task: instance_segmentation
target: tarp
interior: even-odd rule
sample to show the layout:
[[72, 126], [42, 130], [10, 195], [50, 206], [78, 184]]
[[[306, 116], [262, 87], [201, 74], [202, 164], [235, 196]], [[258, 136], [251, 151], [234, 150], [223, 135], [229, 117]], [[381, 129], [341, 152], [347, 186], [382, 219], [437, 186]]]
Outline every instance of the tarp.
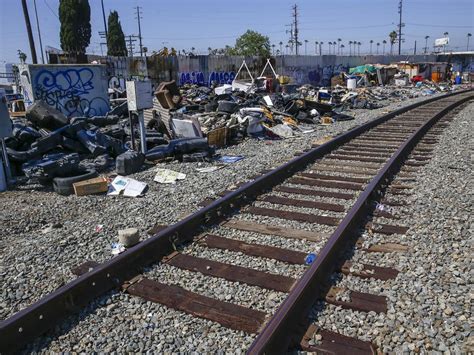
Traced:
[[368, 72], [369, 73], [375, 73], [376, 71], [376, 70], [375, 66], [371, 65], [362, 65], [354, 68], [350, 68], [349, 73], [350, 74], [363, 74]]

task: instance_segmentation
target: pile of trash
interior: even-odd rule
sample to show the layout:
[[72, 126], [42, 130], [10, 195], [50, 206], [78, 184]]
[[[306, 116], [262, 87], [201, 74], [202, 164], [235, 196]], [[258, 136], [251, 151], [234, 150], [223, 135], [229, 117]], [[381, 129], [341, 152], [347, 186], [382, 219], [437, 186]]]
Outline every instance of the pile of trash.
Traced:
[[[312, 129], [312, 125], [319, 124], [329, 119], [334, 121], [353, 119], [353, 117], [342, 114], [336, 105], [320, 102], [304, 96], [304, 92], [297, 90], [293, 93], [269, 92], [267, 83], [255, 85], [248, 91], [233, 89], [231, 85], [227, 85], [211, 88], [194, 85], [186, 85], [178, 89], [174, 82], [163, 83], [156, 95], [158, 103], [162, 108], [168, 110], [170, 117], [169, 123], [171, 130], [179, 137], [211, 137], [220, 130], [226, 130], [223, 134], [226, 138], [226, 142], [237, 142], [246, 137], [276, 139], [289, 137]], [[217, 142], [217, 146], [223, 145]]]
[[140, 153], [140, 142], [137, 124], [138, 118], [133, 114], [130, 119], [126, 100], [117, 104], [104, 116], [82, 117], [67, 118], [64, 114], [39, 99], [27, 109], [25, 118], [13, 118], [13, 135], [5, 140], [7, 153], [10, 160], [13, 176], [24, 176], [33, 179], [44, 185], [52, 184], [55, 191], [64, 195], [73, 193], [72, 185], [76, 182], [97, 177], [99, 173], [115, 169], [119, 175], [128, 175], [140, 170], [145, 160], [172, 159], [187, 161], [210, 159], [216, 150], [203, 138], [183, 138], [175, 139], [164, 127], [158, 118], [150, 121], [146, 133], [147, 154]]

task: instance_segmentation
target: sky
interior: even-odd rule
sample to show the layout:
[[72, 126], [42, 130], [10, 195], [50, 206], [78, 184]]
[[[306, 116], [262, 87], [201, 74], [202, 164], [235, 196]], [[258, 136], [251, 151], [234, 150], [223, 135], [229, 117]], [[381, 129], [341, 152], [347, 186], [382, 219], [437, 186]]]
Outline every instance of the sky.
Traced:
[[[104, 0], [106, 15], [113, 10], [118, 11], [123, 30], [126, 35], [139, 33], [135, 7], [140, 5], [143, 19], [141, 24], [143, 43], [150, 51], [159, 49], [165, 46], [188, 51], [194, 46], [196, 53], [207, 54], [209, 48], [221, 48], [227, 45], [234, 45], [236, 38], [250, 28], [269, 37], [271, 43], [276, 45], [275, 50], [279, 48], [278, 42], [288, 43], [293, 3], [298, 5], [299, 21], [300, 54], [315, 54], [315, 41], [323, 42], [323, 55], [328, 53], [327, 43], [341, 39], [348, 53], [348, 41], [361, 41], [360, 54], [370, 52], [370, 40], [374, 41], [372, 52], [376, 52], [376, 43], [380, 42], [379, 53], [383, 51], [382, 40], [389, 40], [388, 35], [398, 24], [398, 0], [337, 0], [325, 1], [305, 0], [291, 1], [269, 0], [238, 0], [234, 1], [186, 0], [165, 1], [161, 0]], [[402, 52], [412, 53], [416, 40], [418, 54], [425, 46], [425, 36], [429, 36], [428, 45], [432, 47], [434, 39], [443, 37], [443, 32], [448, 32], [450, 40], [448, 50], [466, 50], [467, 33], [474, 33], [474, 0], [403, 0], [403, 16], [405, 41], [402, 45]], [[28, 55], [27, 63], [31, 61], [28, 39], [20, 0], [0, 0], [0, 62], [18, 62], [18, 48]], [[43, 49], [47, 46], [60, 48], [59, 35], [58, 0], [36, 0], [40, 28], [42, 36]], [[90, 0], [92, 35], [88, 53], [101, 54], [101, 39], [98, 32], [104, 30], [100, 0]], [[37, 51], [39, 64], [41, 59], [34, 7], [34, 0], [27, 0]], [[470, 49], [474, 49], [474, 38], [471, 37]], [[390, 50], [388, 43], [384, 51]]]

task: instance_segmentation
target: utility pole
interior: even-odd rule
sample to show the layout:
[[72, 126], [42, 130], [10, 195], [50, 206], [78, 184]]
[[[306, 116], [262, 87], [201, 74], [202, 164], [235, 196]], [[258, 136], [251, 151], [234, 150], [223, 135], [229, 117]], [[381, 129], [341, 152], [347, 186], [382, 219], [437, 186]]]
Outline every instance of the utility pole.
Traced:
[[107, 45], [108, 45], [108, 39], [107, 41], [108, 34], [106, 18], [105, 13], [103, 0], [101, 0], [102, 13], [103, 15], [104, 29], [105, 37]]
[[140, 11], [141, 7], [139, 6], [137, 6], [136, 9], [136, 13], [135, 13], [137, 17], [136, 17], [138, 21], [138, 25], [139, 35], [138, 33], [140, 51], [140, 56], [143, 56], [142, 36], [141, 33], [141, 22], [140, 24], [141, 15]]
[[298, 17], [297, 6], [296, 4], [292, 7], [293, 11], [293, 30], [294, 28], [293, 35], [294, 39], [296, 48], [296, 55], [298, 55], [298, 48], [299, 44], [298, 37]]
[[136, 42], [135, 36], [134, 35], [125, 36], [129, 39], [127, 39], [129, 47], [128, 49], [129, 53], [129, 56], [133, 58], [134, 44], [134, 42]]
[[399, 44], [398, 55], [401, 55], [401, 51], [402, 35], [402, 28], [404, 25], [402, 22], [402, 4], [403, 0], [399, 0], [399, 11], [398, 9], [399, 15], [399, 20], [398, 31], [399, 29], [398, 38]]
[[38, 33], [39, 38], [40, 48], [41, 53], [42, 63], [45, 64], [44, 55], [43, 51], [42, 40], [39, 23], [37, 10], [36, 1], [37, 0], [34, 0], [34, 5], [36, 21]]
[[22, 0], [22, 6], [25, 20], [25, 24], [26, 24], [29, 42], [32, 59], [33, 64], [37, 64], [37, 59], [32, 30], [29, 16], [28, 11], [26, 0]]

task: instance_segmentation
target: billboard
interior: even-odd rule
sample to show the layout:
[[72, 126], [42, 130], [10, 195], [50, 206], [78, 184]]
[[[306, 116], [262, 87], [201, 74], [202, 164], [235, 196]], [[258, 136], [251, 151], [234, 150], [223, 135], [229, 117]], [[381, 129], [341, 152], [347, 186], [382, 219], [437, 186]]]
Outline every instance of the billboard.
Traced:
[[438, 47], [446, 45], [449, 43], [449, 39], [450, 38], [447, 37], [443, 38], [435, 39], [435, 46]]

